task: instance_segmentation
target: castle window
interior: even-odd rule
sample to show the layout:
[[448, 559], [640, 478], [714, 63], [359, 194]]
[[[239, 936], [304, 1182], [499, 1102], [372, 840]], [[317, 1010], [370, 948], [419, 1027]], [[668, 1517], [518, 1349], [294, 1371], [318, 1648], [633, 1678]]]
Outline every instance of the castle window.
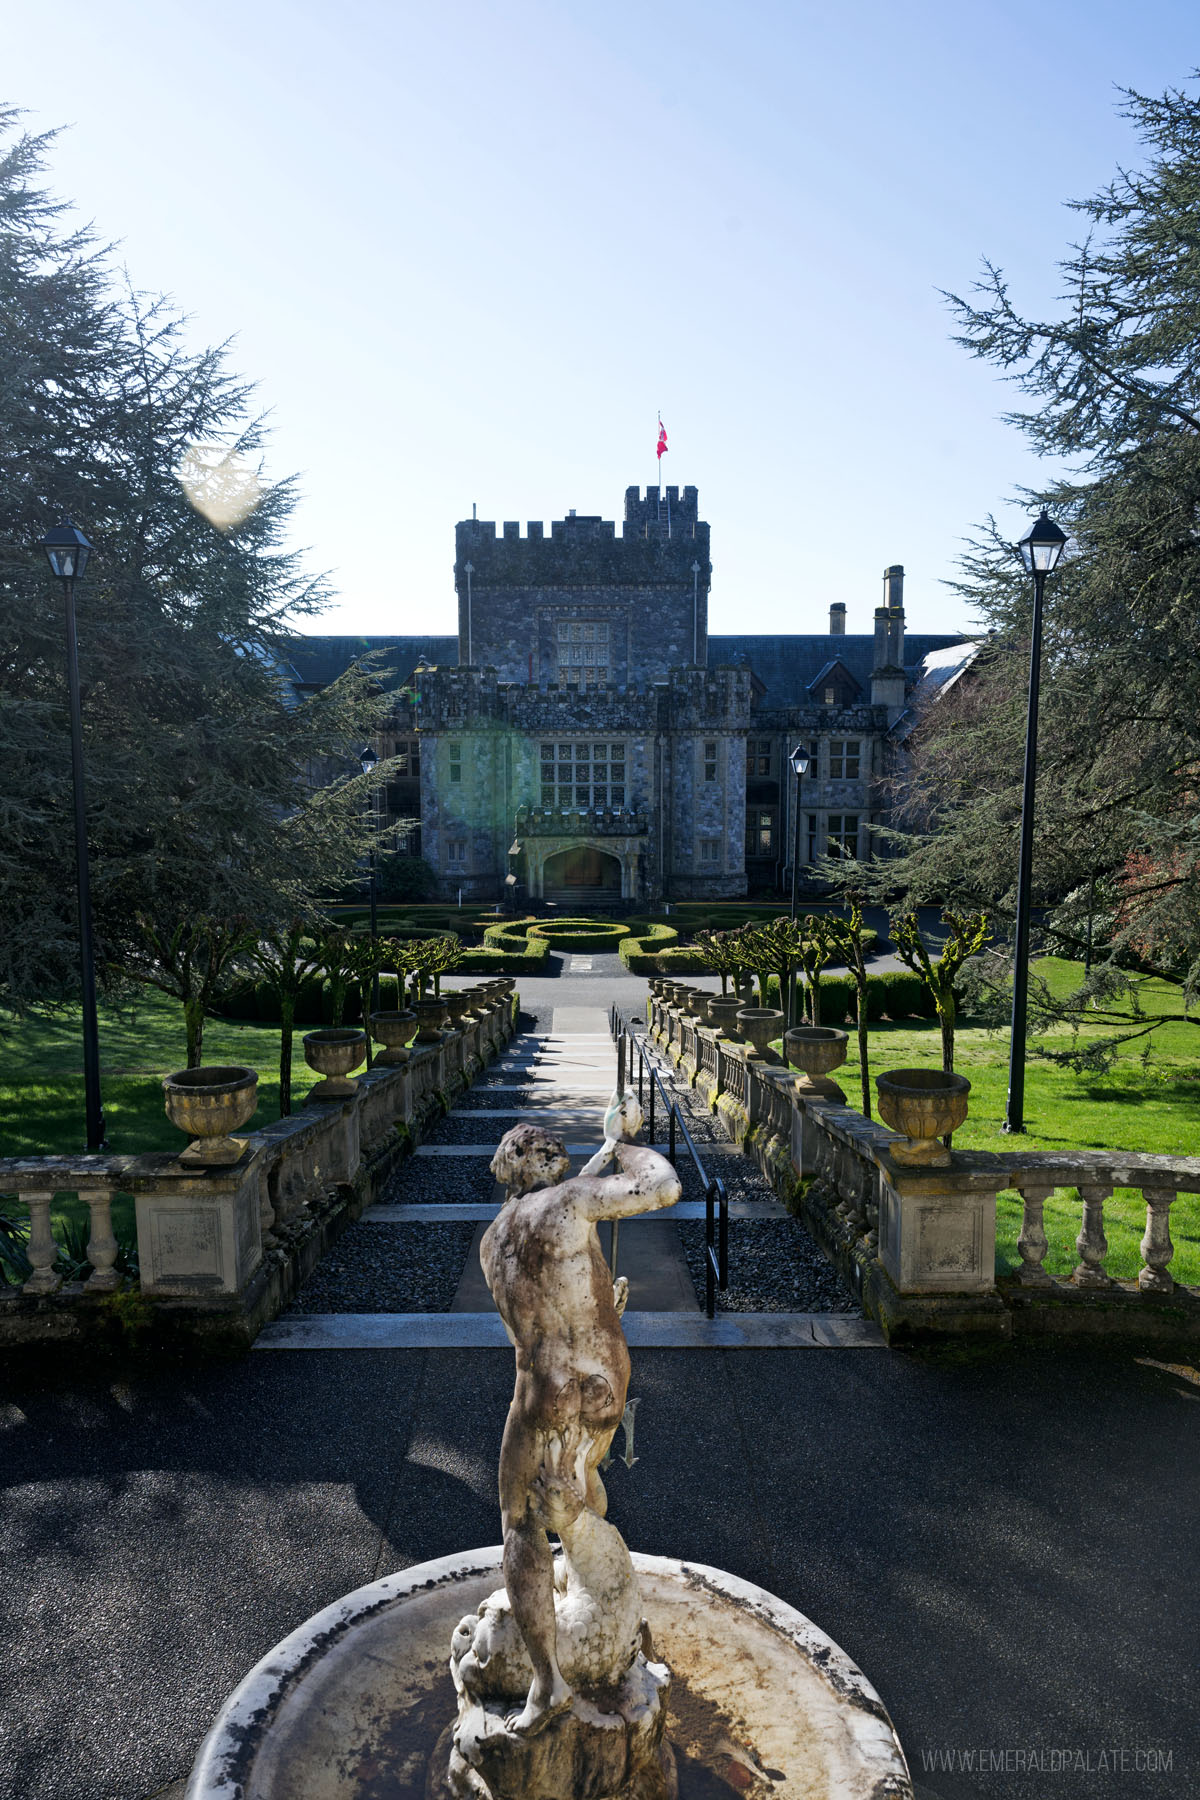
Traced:
[[855, 779], [859, 778], [860, 762], [860, 742], [856, 740], [830, 740], [830, 779]]
[[707, 838], [700, 841], [700, 861], [706, 863], [714, 863], [718, 862], [719, 846], [719, 840]]
[[819, 843], [818, 832], [819, 816], [809, 812], [806, 816], [807, 860], [810, 864], [815, 863], [819, 855], [824, 854], [823, 846]]
[[706, 741], [703, 746], [704, 754], [704, 781], [715, 781], [717, 777], [717, 745], [715, 741]]
[[764, 777], [771, 775], [771, 740], [750, 740], [748, 747], [748, 773], [753, 776]]
[[555, 626], [555, 642], [557, 665], [557, 681], [560, 686], [598, 687], [607, 685], [609, 678], [609, 625], [603, 621], [560, 621]]
[[579, 740], [569, 743], [542, 743], [541, 748], [541, 804], [588, 808], [625, 805], [625, 748], [623, 744]]
[[838, 815], [830, 814], [828, 821], [828, 853], [833, 857], [858, 858], [858, 837], [859, 815]]
[[451, 783], [459, 783], [462, 779], [461, 742], [453, 741], [447, 743], [448, 771], [448, 778]]
[[752, 840], [754, 847], [753, 854], [762, 857], [772, 857], [775, 853], [775, 809], [759, 809], [753, 813]]
[[466, 857], [466, 846], [464, 840], [447, 840], [447, 864], [464, 864]]
[[414, 779], [419, 777], [420, 767], [419, 740], [396, 740], [394, 753], [397, 759], [396, 779]]

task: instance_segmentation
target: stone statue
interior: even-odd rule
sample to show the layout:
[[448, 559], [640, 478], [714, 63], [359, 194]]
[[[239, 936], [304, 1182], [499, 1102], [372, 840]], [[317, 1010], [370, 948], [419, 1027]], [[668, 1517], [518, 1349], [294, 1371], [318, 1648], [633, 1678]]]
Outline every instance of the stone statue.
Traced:
[[[642, 1126], [638, 1103], [627, 1096], [607, 1110], [603, 1148], [572, 1179], [563, 1142], [535, 1125], [519, 1125], [503, 1137], [490, 1167], [508, 1196], [480, 1245], [483, 1271], [516, 1352], [517, 1374], [499, 1459], [505, 1589], [493, 1595], [453, 1635], [451, 1666], [460, 1701], [449, 1771], [450, 1792], [493, 1800], [665, 1800], [675, 1791], [672, 1755], [662, 1739], [669, 1670], [652, 1661], [633, 1564], [620, 1534], [606, 1520], [607, 1501], [599, 1469], [625, 1412], [630, 1363], [620, 1319], [628, 1287], [614, 1284], [596, 1233], [599, 1219], [619, 1220], [676, 1203], [682, 1190], [673, 1167], [653, 1150], [629, 1141]], [[556, 1566], [550, 1535], [562, 1543], [562, 1561]]]

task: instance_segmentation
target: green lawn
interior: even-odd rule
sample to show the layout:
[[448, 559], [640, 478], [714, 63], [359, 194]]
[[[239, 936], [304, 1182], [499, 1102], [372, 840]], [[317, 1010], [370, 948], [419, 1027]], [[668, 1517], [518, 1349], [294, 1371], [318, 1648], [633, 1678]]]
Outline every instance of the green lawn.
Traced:
[[[1031, 1054], [1027, 1066], [1023, 1148], [1057, 1152], [1075, 1148], [1124, 1149], [1175, 1155], [1200, 1155], [1200, 1026], [1184, 1022], [1179, 991], [1153, 980], [1142, 987], [1143, 1010], [1174, 1013], [1181, 1022], [1166, 1024], [1122, 1054], [1108, 1075], [1080, 1075]], [[1009, 1036], [965, 1025], [956, 1034], [955, 1067], [972, 1082], [968, 1119], [954, 1139], [956, 1148], [1010, 1153], [1018, 1146], [1002, 1130], [1007, 1094]], [[873, 1024], [870, 1035], [871, 1088], [878, 1073], [905, 1067], [941, 1067], [940, 1033], [936, 1021]], [[1141, 1192], [1119, 1189], [1105, 1205], [1105, 1226], [1110, 1248], [1106, 1266], [1111, 1276], [1133, 1278], [1142, 1264], [1138, 1247], [1146, 1221]], [[1044, 1266], [1054, 1275], [1068, 1276], [1079, 1260], [1074, 1246], [1081, 1222], [1080, 1203], [1073, 1190], [1060, 1190], [1045, 1206], [1045, 1224], [1050, 1246]], [[1171, 1211], [1171, 1235], [1177, 1249], [1170, 1269], [1176, 1280], [1200, 1285], [1200, 1196], [1181, 1195]], [[1002, 1272], [1020, 1266], [1016, 1245], [1023, 1209], [1016, 1193], [1000, 1198], [997, 1216], [997, 1267]], [[1080, 982], [1081, 965], [1046, 958], [1034, 966], [1058, 994], [1068, 993]], [[856, 1040], [852, 1026], [849, 1059], [838, 1075], [852, 1105], [861, 1104]], [[1033, 1039], [1031, 1048], [1066, 1049], [1070, 1038]], [[1109, 1036], [1111, 1027], [1085, 1027], [1086, 1036]], [[1151, 1058], [1142, 1060], [1148, 1042]]]
[[[14, 1156], [81, 1151], [85, 1142], [82, 1062], [79, 1009], [69, 1008], [50, 1016], [30, 1014], [18, 1019], [0, 1010], [0, 1156]], [[166, 1119], [161, 1078], [185, 1064], [185, 1037], [181, 1006], [151, 990], [129, 1007], [101, 1006], [99, 1021], [102, 1092], [109, 1148], [113, 1153], [182, 1149], [186, 1140]], [[203, 1056], [205, 1063], [244, 1063], [259, 1073], [259, 1106], [249, 1130], [278, 1118], [279, 1027], [211, 1019], [205, 1025]], [[318, 1078], [305, 1064], [298, 1030], [294, 1048], [292, 1089], [295, 1104]]]
[[[79, 1008], [69, 1008], [51, 1015], [0, 1016], [0, 1156], [22, 1156], [83, 1151], [86, 1139]], [[149, 990], [129, 1007], [101, 1006], [99, 1018], [102, 1092], [109, 1149], [114, 1153], [181, 1150], [187, 1141], [165, 1116], [162, 1077], [185, 1064], [185, 1036], [180, 1005]], [[259, 1106], [249, 1130], [279, 1118], [279, 1028], [211, 1019], [206, 1023], [203, 1054], [206, 1063], [242, 1063], [259, 1072]], [[318, 1078], [304, 1061], [299, 1031], [294, 1048], [292, 1089], [294, 1106]], [[72, 1196], [61, 1196], [51, 1213], [60, 1240], [65, 1222], [82, 1223], [87, 1207]], [[133, 1198], [117, 1196], [112, 1212], [118, 1238], [133, 1241]], [[0, 1202], [0, 1209], [23, 1219], [26, 1209]]]

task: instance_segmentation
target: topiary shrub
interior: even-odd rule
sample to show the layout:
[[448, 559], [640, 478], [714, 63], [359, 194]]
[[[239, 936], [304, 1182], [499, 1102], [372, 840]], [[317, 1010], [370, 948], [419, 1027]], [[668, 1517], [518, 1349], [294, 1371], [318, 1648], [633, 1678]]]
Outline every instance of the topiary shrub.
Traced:
[[261, 1022], [268, 1024], [280, 1024], [282, 1019], [280, 996], [273, 984], [265, 980], [261, 980], [255, 986], [254, 994], [256, 1015]]
[[619, 952], [622, 961], [631, 973], [648, 976], [658, 973], [657, 958], [659, 954], [678, 945], [678, 932], [673, 926], [646, 920], [629, 921], [628, 934], [620, 943]]
[[885, 1009], [887, 1017], [893, 1021], [916, 1016], [926, 1016], [922, 1009], [922, 998], [926, 990], [919, 976], [910, 972], [894, 971], [877, 977], [885, 987]]
[[853, 977], [847, 976], [822, 976], [819, 989], [819, 1023], [823, 1026], [842, 1027], [856, 1008], [857, 990]]
[[654, 965], [654, 972], [672, 975], [687, 973], [710, 973], [710, 967], [702, 951], [694, 947], [675, 947], [661, 950], [651, 959]]
[[553, 947], [568, 951], [616, 951], [621, 941], [631, 935], [628, 925], [603, 921], [569, 920], [555, 920], [537, 923], [529, 928], [528, 939], [543, 939]]
[[256, 991], [259, 984], [252, 975], [243, 975], [235, 979], [216, 997], [212, 1009], [215, 1015], [238, 1020], [254, 1020], [258, 1018]]

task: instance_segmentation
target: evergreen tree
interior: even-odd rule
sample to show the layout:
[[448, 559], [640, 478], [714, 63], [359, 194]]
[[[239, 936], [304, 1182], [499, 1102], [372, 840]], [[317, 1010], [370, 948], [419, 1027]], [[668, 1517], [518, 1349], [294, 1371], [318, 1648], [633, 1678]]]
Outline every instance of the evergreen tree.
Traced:
[[[1010, 416], [1038, 450], [1070, 470], [1029, 501], [1046, 507], [1072, 538], [1068, 558], [1047, 584], [1034, 863], [1034, 900], [1056, 906], [1074, 892], [1063, 926], [1078, 930], [1079, 895], [1106, 883], [1124, 895], [1110, 949], [1169, 939], [1176, 951], [1174, 976], [1186, 982], [1200, 967], [1195, 908], [1186, 904], [1200, 866], [1200, 822], [1196, 778], [1200, 749], [1200, 297], [1200, 99], [1174, 90], [1156, 100], [1128, 91], [1123, 100], [1146, 149], [1144, 168], [1122, 173], [1096, 197], [1073, 204], [1090, 228], [1062, 265], [1067, 287], [1060, 317], [1031, 321], [1020, 314], [1001, 271], [988, 264], [971, 298], [950, 297], [965, 348], [1002, 369], [1033, 405]], [[915, 754], [906, 826], [931, 835], [907, 841], [887, 874], [908, 900], [1011, 913], [1015, 893], [1032, 586], [1012, 548], [990, 526], [965, 560], [959, 589], [991, 634], [972, 676], [932, 710]]]
[[314, 697], [298, 700], [286, 676], [286, 634], [292, 622], [322, 605], [328, 591], [282, 543], [296, 499], [292, 485], [262, 478], [263, 423], [250, 412], [251, 391], [229, 371], [225, 350], [190, 351], [181, 318], [164, 302], [114, 288], [105, 257], [87, 236], [64, 229], [61, 209], [34, 185], [51, 140], [20, 135], [12, 109], [0, 114], [0, 309], [0, 426], [7, 448], [0, 475], [0, 832], [0, 994], [16, 1000], [74, 990], [77, 951], [61, 594], [34, 545], [48, 527], [69, 514], [95, 545], [77, 593], [92, 888], [101, 968], [116, 969], [141, 956], [138, 916], [165, 942], [189, 918], [245, 916], [256, 929], [310, 912], [315, 898], [346, 883], [369, 835], [364, 776], [338, 777], [381, 718], [386, 703], [362, 665]]

